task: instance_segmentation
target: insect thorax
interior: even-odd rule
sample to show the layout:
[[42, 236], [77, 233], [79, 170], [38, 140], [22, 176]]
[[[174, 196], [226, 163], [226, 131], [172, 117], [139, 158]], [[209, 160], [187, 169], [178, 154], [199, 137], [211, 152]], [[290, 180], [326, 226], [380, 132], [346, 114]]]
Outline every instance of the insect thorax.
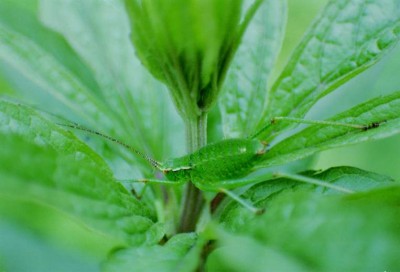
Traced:
[[168, 160], [163, 163], [163, 167], [162, 171], [163, 171], [167, 179], [171, 181], [184, 182], [188, 181], [191, 179], [190, 172], [191, 168], [190, 166], [189, 155], [186, 155], [186, 156], [178, 158]]

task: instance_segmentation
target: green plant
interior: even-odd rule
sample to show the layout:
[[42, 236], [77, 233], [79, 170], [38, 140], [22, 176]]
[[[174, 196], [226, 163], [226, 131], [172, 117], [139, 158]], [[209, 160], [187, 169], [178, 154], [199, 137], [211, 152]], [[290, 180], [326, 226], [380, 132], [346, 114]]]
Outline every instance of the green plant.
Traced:
[[[283, 178], [270, 178], [279, 164], [279, 172], [297, 172], [290, 163], [327, 149], [383, 138], [399, 133], [400, 92], [378, 97], [333, 115], [327, 121], [368, 126], [377, 123], [381, 125], [367, 130], [313, 123], [293, 132], [294, 123], [281, 121], [266, 127], [274, 117], [303, 118], [318, 101], [375, 63], [398, 42], [400, 31], [400, 6], [396, 0], [356, 1], [348, 0], [330, 1], [306, 34], [281, 73], [273, 80], [273, 68], [282, 43], [286, 19], [286, 2], [274, 0], [217, 0], [87, 1], [40, 0], [22, 1], [3, 0], [0, 4], [0, 71], [14, 102], [7, 98], [0, 100], [0, 180], [2, 215], [21, 225], [28, 225], [44, 236], [68, 236], [81, 251], [94, 251], [95, 258], [103, 260], [104, 271], [169, 271], [173, 270], [192, 271], [198, 269], [248, 271], [281, 270], [399, 270], [399, 184], [387, 177], [351, 167], [337, 167], [321, 172], [311, 170], [308, 161], [301, 162], [302, 176], [357, 192], [349, 195], [339, 194], [332, 190]], [[201, 181], [194, 181], [185, 187], [150, 184], [139, 200], [130, 192], [143, 192], [143, 184], [126, 181], [159, 178], [150, 165], [142, 158], [106, 141], [60, 127], [60, 118], [70, 120], [120, 139], [158, 161], [190, 154], [212, 142], [219, 146], [224, 138], [241, 138], [244, 143], [270, 142], [269, 151], [253, 159], [258, 171], [247, 178], [263, 175], [265, 181], [250, 187], [241, 187], [237, 191], [245, 201], [265, 210], [263, 215], [255, 214], [220, 194], [200, 191]], [[62, 226], [80, 229], [70, 221], [71, 216], [92, 230], [69, 231]], [[89, 235], [88, 245], [79, 244], [80, 235]], [[225, 147], [217, 152], [225, 159], [230, 153]], [[243, 140], [253, 134], [258, 140]], [[19, 264], [12, 264], [5, 258], [5, 267]], [[123, 249], [109, 251], [119, 245]], [[23, 212], [29, 207], [33, 212]]]

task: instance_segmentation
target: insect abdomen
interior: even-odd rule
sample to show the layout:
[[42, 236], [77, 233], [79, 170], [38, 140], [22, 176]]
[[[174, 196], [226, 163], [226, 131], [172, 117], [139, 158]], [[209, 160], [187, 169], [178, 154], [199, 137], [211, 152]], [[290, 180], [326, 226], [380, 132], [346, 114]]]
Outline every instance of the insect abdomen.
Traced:
[[213, 144], [204, 147], [193, 153], [190, 158], [191, 170], [191, 179], [199, 188], [211, 188], [217, 186], [218, 182], [245, 176], [249, 173], [257, 161], [264, 152], [265, 148], [261, 143], [256, 140], [242, 139], [229, 139]]

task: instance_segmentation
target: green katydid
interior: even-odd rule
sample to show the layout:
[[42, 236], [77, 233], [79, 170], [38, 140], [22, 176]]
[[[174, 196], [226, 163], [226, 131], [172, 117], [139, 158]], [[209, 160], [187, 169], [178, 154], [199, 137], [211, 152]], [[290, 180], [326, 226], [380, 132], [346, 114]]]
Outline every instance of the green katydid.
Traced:
[[[258, 163], [268, 151], [266, 143], [261, 142], [256, 138], [268, 125], [248, 138], [242, 139], [228, 139], [207, 145], [190, 154], [177, 158], [170, 159], [163, 162], [159, 162], [150, 158], [141, 152], [130, 146], [118, 140], [93, 130], [82, 127], [76, 124], [61, 124], [59, 125], [81, 130], [104, 137], [127, 148], [146, 160], [155, 168], [164, 173], [166, 180], [152, 179], [144, 179], [139, 181], [150, 183], [177, 185], [190, 181], [197, 187], [202, 190], [223, 192], [246, 206], [249, 205], [233, 195], [227, 190], [249, 184], [261, 182], [271, 178], [271, 174], [250, 178], [243, 178], [250, 174]], [[276, 117], [271, 120], [272, 124], [278, 121], [287, 121], [297, 123], [340, 126], [348, 127], [361, 130], [366, 130], [378, 127], [381, 122], [367, 125], [361, 125], [324, 121], [308, 120], [286, 117]], [[352, 191], [332, 184], [299, 175], [290, 174], [276, 173], [275, 175], [330, 188], [347, 193], [351, 193]]]

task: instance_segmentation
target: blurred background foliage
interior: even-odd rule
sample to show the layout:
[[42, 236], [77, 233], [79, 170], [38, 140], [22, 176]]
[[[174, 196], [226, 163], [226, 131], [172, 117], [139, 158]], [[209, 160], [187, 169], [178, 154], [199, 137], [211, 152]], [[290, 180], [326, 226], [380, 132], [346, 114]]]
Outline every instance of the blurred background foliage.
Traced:
[[[94, 271], [98, 270], [98, 263], [107, 256], [107, 252], [113, 248], [119, 246], [118, 242], [91, 231], [65, 215], [48, 207], [44, 204], [26, 200], [8, 198], [0, 193], [0, 271], [7, 269], [11, 271]], [[398, 46], [376, 65], [344, 85], [337, 91], [321, 100], [312, 110], [307, 117], [318, 119], [328, 117], [347, 108], [378, 95], [400, 90], [400, 46]], [[399, 161], [396, 155], [400, 150], [400, 135], [388, 139], [322, 152], [315, 161], [314, 169], [323, 169], [333, 166], [346, 165], [358, 167], [400, 179]], [[282, 68], [314, 17], [327, 1], [323, 0], [289, 0], [289, 14], [286, 35], [283, 48], [275, 72], [276, 76]], [[2, 74], [8, 69], [2, 69], [4, 64], [0, 59], [0, 94], [13, 95], [13, 87], [8, 82], [6, 78], [13, 75]], [[31, 9], [36, 4], [36, 0], [28, 1], [17, 1], [21, 5]]]

